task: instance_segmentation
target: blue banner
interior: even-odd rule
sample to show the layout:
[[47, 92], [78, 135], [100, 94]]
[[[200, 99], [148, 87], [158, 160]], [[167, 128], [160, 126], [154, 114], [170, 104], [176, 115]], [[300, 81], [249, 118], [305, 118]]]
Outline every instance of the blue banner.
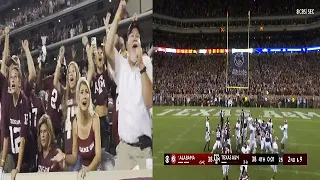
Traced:
[[238, 52], [236, 53], [230, 53], [228, 58], [227, 75], [226, 79], [227, 78], [226, 82], [227, 84], [227, 88], [241, 88], [245, 89], [249, 88], [249, 53], [245, 52]]

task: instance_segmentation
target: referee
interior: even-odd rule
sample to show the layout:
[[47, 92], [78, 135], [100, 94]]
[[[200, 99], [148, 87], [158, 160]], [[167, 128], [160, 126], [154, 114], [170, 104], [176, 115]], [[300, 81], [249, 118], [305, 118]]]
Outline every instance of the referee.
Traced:
[[115, 49], [114, 45], [118, 24], [125, 11], [126, 5], [126, 0], [121, 0], [116, 14], [107, 37], [105, 50], [110, 66], [115, 72], [115, 82], [118, 88], [119, 95], [118, 98], [119, 103], [117, 107], [119, 111], [118, 118], [118, 129], [120, 141], [116, 149], [117, 153], [115, 163], [115, 170], [121, 170], [144, 169], [152, 169], [152, 154], [151, 148], [152, 146], [152, 121], [149, 110], [152, 106], [152, 66], [150, 58], [142, 55], [140, 36], [140, 29], [137, 21], [135, 18], [128, 29], [126, 46], [127, 50], [127, 58], [125, 58]]

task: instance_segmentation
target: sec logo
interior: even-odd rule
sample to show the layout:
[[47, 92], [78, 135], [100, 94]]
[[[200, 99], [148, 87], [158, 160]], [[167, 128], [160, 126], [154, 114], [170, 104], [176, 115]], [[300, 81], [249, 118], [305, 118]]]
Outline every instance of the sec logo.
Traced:
[[244, 58], [243, 53], [236, 53], [234, 56], [234, 64], [239, 68], [243, 66], [244, 62]]

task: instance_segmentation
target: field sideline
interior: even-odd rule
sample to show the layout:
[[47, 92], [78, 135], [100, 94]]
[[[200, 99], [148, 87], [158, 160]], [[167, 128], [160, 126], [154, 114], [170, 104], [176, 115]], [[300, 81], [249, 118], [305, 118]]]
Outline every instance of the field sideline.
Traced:
[[[153, 131], [154, 143], [153, 147], [154, 163], [153, 179], [177, 180], [179, 179], [190, 180], [222, 179], [222, 166], [164, 166], [164, 153], [202, 153], [205, 142], [205, 117], [209, 115], [210, 119], [211, 130], [213, 130], [219, 122], [219, 107], [158, 107], [153, 107]], [[266, 122], [272, 116], [275, 132], [275, 136], [279, 137], [279, 149], [282, 136], [279, 126], [283, 124], [284, 119], [288, 119], [288, 140], [285, 148], [287, 153], [308, 153], [308, 166], [279, 166], [276, 179], [305, 180], [315, 180], [320, 179], [320, 157], [319, 153], [320, 149], [320, 137], [318, 136], [320, 132], [320, 109], [287, 109], [265, 108], [243, 108], [247, 112], [251, 111], [254, 119], [261, 115]], [[249, 166], [248, 170], [251, 179], [270, 180], [273, 173], [270, 166]], [[231, 128], [234, 127], [236, 119], [240, 113], [241, 108], [222, 108], [226, 111], [226, 115], [230, 117]], [[229, 179], [233, 180], [238, 178], [240, 171], [239, 166], [231, 166], [229, 172]], [[211, 135], [210, 150], [215, 142], [214, 135]], [[231, 139], [233, 149], [235, 146], [235, 140], [233, 136]], [[257, 152], [261, 151], [258, 143], [258, 147]]]

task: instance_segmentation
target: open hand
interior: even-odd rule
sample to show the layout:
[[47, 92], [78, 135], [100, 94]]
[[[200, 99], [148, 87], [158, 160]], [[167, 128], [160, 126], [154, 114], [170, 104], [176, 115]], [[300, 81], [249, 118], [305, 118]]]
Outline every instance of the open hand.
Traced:
[[132, 18], [132, 21], [137, 21], [137, 13], [135, 13]]
[[64, 159], [64, 153], [59, 149], [56, 150], [58, 151], [57, 155], [52, 158], [51, 161], [55, 163], [59, 163], [63, 161]]
[[23, 42], [22, 40], [22, 46], [25, 51], [28, 47], [29, 48], [28, 40], [24, 40]]
[[85, 167], [82, 167], [80, 171], [80, 176], [83, 180], [85, 178], [88, 171], [89, 170]]
[[63, 46], [61, 46], [59, 52], [59, 57], [62, 58], [64, 57], [65, 49], [65, 47]]
[[87, 36], [83, 36], [82, 39], [82, 43], [85, 47], [88, 43], [88, 37]]

